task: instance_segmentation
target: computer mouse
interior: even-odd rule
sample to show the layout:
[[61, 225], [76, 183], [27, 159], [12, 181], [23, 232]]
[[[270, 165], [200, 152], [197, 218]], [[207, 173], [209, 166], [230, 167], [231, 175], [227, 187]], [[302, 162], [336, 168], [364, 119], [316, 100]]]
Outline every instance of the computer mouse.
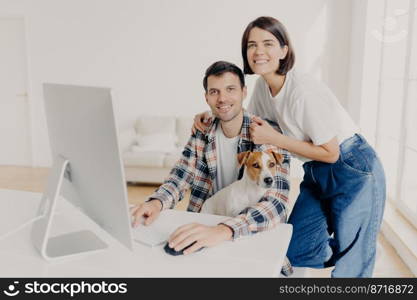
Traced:
[[[177, 251], [169, 246], [169, 242], [168, 241], [164, 247], [165, 252], [169, 254], [174, 256], [183, 255], [183, 251], [189, 248], [196, 243], [196, 241], [194, 242], [188, 246], [179, 251]], [[201, 248], [196, 251], [199, 251], [204, 248]]]

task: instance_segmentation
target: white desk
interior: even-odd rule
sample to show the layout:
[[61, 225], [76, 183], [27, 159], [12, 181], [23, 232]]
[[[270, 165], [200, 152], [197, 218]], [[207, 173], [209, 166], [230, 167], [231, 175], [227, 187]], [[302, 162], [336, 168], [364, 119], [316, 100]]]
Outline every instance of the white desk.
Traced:
[[[58, 208], [59, 214], [54, 217], [53, 234], [89, 228], [94, 230], [103, 240], [109, 244], [109, 248], [97, 253], [51, 263], [43, 260], [29, 240], [31, 225], [0, 241], [0, 277], [275, 277], [279, 276], [282, 263], [285, 256], [293, 228], [288, 224], [281, 224], [272, 230], [264, 232], [232, 242], [225, 242], [213, 248], [206, 248], [199, 252], [186, 256], [171, 256], [165, 253], [162, 246], [149, 247], [135, 242], [134, 251], [130, 251], [114, 239], [89, 219], [65, 201], [61, 201]], [[42, 194], [26, 192], [7, 190], [0, 190], [0, 236], [35, 216]], [[172, 232], [177, 226], [191, 222], [197, 222], [209, 225], [216, 224], [225, 217], [170, 210], [161, 213], [160, 218], [165, 221]]]

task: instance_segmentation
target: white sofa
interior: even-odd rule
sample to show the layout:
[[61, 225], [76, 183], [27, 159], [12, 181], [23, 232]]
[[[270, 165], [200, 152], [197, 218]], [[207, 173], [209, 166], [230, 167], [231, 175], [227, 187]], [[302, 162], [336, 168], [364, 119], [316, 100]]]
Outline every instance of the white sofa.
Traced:
[[162, 183], [180, 156], [182, 151], [190, 136], [193, 117], [159, 116], [144, 116], [139, 116], [132, 128], [125, 130], [120, 133], [119, 138], [126, 179], [127, 182], [147, 183]]

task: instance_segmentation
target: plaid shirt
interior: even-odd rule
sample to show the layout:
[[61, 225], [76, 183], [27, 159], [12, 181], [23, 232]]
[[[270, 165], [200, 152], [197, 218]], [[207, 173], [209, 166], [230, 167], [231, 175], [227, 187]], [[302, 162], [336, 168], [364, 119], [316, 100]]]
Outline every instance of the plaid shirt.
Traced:
[[[205, 200], [213, 196], [213, 187], [217, 174], [217, 165], [215, 135], [218, 119], [214, 119], [206, 134], [199, 131], [192, 135], [184, 149], [181, 157], [171, 171], [168, 177], [164, 182], [147, 200], [156, 199], [161, 201], [163, 209], [174, 208], [178, 201], [182, 200], [186, 191], [191, 188], [190, 201], [187, 210], [193, 212], [199, 212]], [[230, 227], [233, 231], [233, 241], [243, 236], [273, 228], [279, 223], [285, 223], [287, 219], [286, 204], [288, 200], [289, 186], [288, 178], [289, 174], [290, 155], [287, 151], [270, 145], [257, 145], [251, 142], [249, 132], [251, 116], [248, 112], [244, 111], [243, 122], [238, 146], [237, 153], [248, 151], [263, 151], [269, 149], [279, 152], [284, 156], [283, 162], [279, 167], [275, 178], [276, 186], [268, 190], [256, 205], [247, 208], [234, 218], [230, 218], [221, 223]], [[292, 274], [292, 268], [287, 258], [286, 258], [281, 272], [286, 276]]]

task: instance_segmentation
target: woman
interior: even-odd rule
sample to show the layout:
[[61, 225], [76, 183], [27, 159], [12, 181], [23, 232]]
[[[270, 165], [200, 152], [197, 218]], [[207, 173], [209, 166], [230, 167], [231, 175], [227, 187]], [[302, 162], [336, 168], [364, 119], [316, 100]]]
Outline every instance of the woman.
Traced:
[[[373, 149], [358, 132], [357, 127], [332, 93], [324, 84], [308, 76], [299, 74], [292, 69], [295, 59], [295, 55], [285, 28], [279, 21], [271, 17], [259, 17], [247, 26], [242, 39], [242, 53], [245, 74], [255, 74], [259, 75], [248, 109], [252, 113], [265, 119], [269, 119], [279, 124], [283, 133], [276, 132], [266, 121], [256, 117], [252, 120], [251, 137], [254, 142], [260, 144], [267, 143], [286, 149], [303, 161], [304, 177], [300, 187], [300, 192], [288, 222], [293, 225], [293, 234], [288, 253], [288, 257], [294, 266], [321, 268], [335, 265], [332, 277], [371, 277], [375, 261], [377, 236], [381, 223], [385, 201], [385, 176], [382, 166]], [[195, 127], [204, 130], [203, 119], [209, 117], [204, 114], [196, 115]]]

